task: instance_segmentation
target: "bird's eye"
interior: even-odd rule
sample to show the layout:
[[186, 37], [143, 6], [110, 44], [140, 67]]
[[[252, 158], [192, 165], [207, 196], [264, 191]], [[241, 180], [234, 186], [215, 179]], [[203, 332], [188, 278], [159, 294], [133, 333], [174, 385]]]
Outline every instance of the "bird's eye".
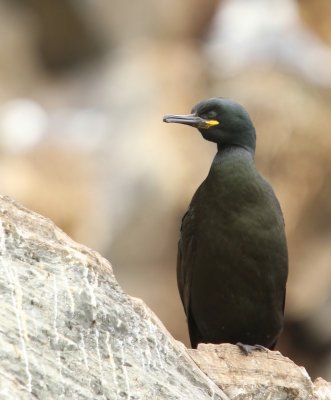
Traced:
[[206, 113], [208, 119], [213, 119], [217, 116], [217, 112], [212, 110], [213, 111], [209, 111], [208, 113]]

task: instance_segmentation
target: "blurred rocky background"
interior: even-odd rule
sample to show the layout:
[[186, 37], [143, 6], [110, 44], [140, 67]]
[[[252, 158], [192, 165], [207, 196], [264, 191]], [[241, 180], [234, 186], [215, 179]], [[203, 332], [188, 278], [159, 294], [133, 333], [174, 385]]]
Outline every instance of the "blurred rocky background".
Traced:
[[287, 293], [286, 327], [278, 348], [297, 363], [305, 365], [311, 375], [331, 380], [331, 41], [331, 8], [329, 0], [207, 0], [122, 1], [106, 0], [80, 2], [69, 0], [0, 0], [0, 193], [12, 196], [26, 206], [50, 218], [76, 240], [97, 250], [112, 262], [119, 282], [129, 294], [140, 297], [153, 309], [176, 338], [188, 344], [185, 320], [177, 291], [175, 273], [178, 234], [181, 218], [196, 188], [207, 173], [216, 148], [191, 129], [162, 123], [162, 115], [168, 113], [186, 113], [199, 100], [213, 96], [231, 97], [242, 103], [251, 114], [258, 132], [257, 165], [272, 184], [279, 198], [285, 215], [290, 255], [290, 274]]

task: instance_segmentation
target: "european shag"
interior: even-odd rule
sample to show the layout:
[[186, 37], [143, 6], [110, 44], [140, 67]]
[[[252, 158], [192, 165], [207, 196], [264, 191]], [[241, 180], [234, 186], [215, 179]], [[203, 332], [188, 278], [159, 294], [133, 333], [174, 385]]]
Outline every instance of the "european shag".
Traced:
[[282, 330], [283, 324], [286, 284], [288, 269], [288, 257], [283, 215], [278, 201], [271, 186], [257, 171], [254, 160], [256, 141], [255, 128], [246, 110], [239, 104], [231, 100], [222, 98], [212, 98], [196, 104], [189, 115], [168, 115], [164, 117], [164, 122], [185, 124], [197, 128], [205, 139], [216, 143], [218, 150], [207, 177], [194, 194], [188, 210], [182, 220], [180, 239], [178, 247], [177, 276], [178, 287], [186, 315], [192, 347], [196, 348], [199, 343], [228, 343], [239, 344], [245, 352], [262, 347], [273, 349]]

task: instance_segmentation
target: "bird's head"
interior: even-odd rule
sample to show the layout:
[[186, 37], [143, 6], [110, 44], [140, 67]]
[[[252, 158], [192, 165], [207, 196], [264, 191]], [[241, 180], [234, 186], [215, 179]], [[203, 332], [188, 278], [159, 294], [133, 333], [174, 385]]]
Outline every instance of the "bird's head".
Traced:
[[227, 146], [238, 146], [244, 148], [252, 153], [255, 151], [256, 139], [255, 129], [247, 111], [239, 104], [231, 100], [223, 98], [212, 98], [198, 103], [192, 108], [191, 114], [185, 115], [166, 115], [163, 119], [164, 122], [186, 124], [197, 128], [206, 140], [217, 143], [220, 148]]

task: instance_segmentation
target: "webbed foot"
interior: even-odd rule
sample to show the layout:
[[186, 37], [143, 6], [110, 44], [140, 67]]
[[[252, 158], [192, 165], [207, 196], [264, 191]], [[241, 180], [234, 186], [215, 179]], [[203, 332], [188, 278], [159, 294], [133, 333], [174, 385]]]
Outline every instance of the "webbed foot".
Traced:
[[269, 350], [267, 348], [263, 346], [258, 344], [252, 345], [244, 344], [240, 342], [236, 343], [236, 344], [242, 351], [245, 355], [248, 355], [254, 351], [258, 350], [259, 351], [265, 351]]

